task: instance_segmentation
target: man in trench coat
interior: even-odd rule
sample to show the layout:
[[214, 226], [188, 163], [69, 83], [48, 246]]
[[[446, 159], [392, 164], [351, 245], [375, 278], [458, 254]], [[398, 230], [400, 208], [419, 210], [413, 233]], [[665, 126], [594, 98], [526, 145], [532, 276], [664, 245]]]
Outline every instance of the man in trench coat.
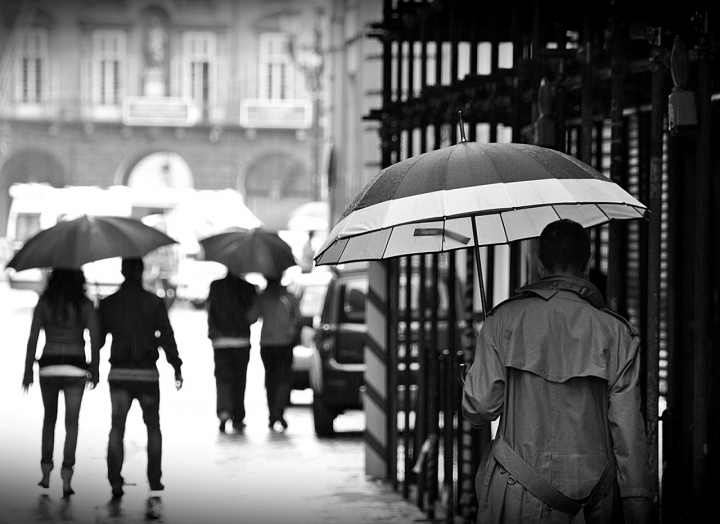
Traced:
[[628, 322], [606, 309], [600, 293], [588, 280], [590, 249], [588, 236], [580, 225], [567, 219], [549, 224], [540, 235], [538, 261], [541, 280], [518, 290], [518, 295], [496, 307], [488, 316], [479, 334], [474, 360], [465, 381], [462, 407], [464, 415], [475, 426], [500, 418], [496, 436], [481, 462], [476, 481], [479, 523], [581, 522], [600, 523], [622, 522], [623, 513], [626, 523], [649, 523], [654, 510], [644, 424], [640, 410], [638, 335]]

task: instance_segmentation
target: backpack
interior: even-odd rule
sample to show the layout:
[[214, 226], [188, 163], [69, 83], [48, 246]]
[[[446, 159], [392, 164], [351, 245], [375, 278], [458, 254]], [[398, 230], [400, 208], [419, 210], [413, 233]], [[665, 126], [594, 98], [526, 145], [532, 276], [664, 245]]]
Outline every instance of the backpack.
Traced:
[[290, 344], [294, 346], [300, 344], [300, 336], [302, 328], [301, 320], [298, 309], [285, 294], [281, 294], [279, 298], [280, 303], [283, 305], [282, 312], [278, 312], [279, 325], [285, 329], [287, 338], [291, 340]]

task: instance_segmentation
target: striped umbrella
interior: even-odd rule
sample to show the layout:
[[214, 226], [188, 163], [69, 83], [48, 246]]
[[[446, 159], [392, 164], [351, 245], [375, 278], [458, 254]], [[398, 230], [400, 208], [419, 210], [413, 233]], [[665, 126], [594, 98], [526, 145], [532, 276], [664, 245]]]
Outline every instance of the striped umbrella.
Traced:
[[383, 170], [369, 182], [346, 210], [317, 253], [315, 259], [317, 265], [384, 259], [405, 255], [444, 252], [458, 249], [501, 244], [538, 237], [546, 225], [561, 218], [572, 219], [587, 228], [615, 220], [637, 219], [644, 216], [646, 207], [597, 170], [573, 157], [551, 149], [526, 144], [504, 143], [483, 144], [464, 140], [458, 144], [406, 159]]

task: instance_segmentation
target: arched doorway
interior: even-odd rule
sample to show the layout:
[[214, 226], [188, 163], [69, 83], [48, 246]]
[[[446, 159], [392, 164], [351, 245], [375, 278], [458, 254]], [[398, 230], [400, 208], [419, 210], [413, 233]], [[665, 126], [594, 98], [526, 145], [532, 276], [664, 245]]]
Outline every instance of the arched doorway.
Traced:
[[5, 238], [10, 204], [9, 188], [14, 183], [47, 183], [54, 187], [62, 187], [67, 184], [65, 171], [61, 163], [49, 153], [42, 151], [29, 149], [13, 153], [0, 170], [0, 236]]
[[286, 228], [290, 210], [309, 200], [310, 196], [310, 181], [307, 167], [303, 161], [289, 154], [268, 154], [255, 161], [248, 171], [245, 183], [246, 202], [251, 211], [270, 229], [282, 230]]
[[149, 189], [154, 188], [173, 188], [177, 189], [190, 188], [194, 186], [194, 179], [190, 167], [183, 157], [172, 151], [159, 151], [147, 155], [138, 160], [130, 169], [125, 179], [125, 184], [130, 187]]

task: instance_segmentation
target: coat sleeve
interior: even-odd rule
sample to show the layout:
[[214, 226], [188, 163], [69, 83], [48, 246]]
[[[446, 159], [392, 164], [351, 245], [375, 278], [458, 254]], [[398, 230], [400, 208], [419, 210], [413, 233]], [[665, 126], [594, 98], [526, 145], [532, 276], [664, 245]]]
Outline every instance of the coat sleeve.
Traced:
[[503, 411], [505, 379], [505, 371], [499, 351], [499, 344], [501, 340], [501, 333], [500, 324], [497, 317], [488, 317], [479, 333], [474, 359], [466, 377], [463, 392], [462, 410], [465, 418], [475, 425], [480, 425], [498, 418]]
[[[623, 330], [619, 337], [618, 360], [618, 371], [615, 381], [610, 384], [608, 415], [614, 450], [618, 466], [618, 482], [621, 496], [625, 499], [632, 497], [639, 497], [651, 504], [653, 499], [644, 421], [640, 410], [641, 402], [638, 382], [640, 365], [638, 351], [639, 341], [637, 336]], [[632, 518], [627, 522], [635, 522]]]
[[180, 359], [176, 341], [174, 336], [174, 332], [168, 316], [168, 313], [162, 298], [156, 302], [154, 317], [155, 330], [159, 333], [157, 340], [157, 346], [161, 347], [165, 353], [167, 361], [171, 364], [174, 369], [176, 378], [181, 375], [182, 360]]
[[216, 320], [217, 315], [216, 311], [218, 306], [216, 303], [217, 284], [213, 281], [210, 286], [209, 293], [206, 302], [208, 329], [208, 337], [212, 339], [219, 335], [219, 331]]
[[31, 325], [27, 346], [23, 384], [28, 385], [33, 382], [33, 366], [37, 349], [37, 344], [41, 327], [41, 312], [44, 305], [43, 301], [39, 301], [34, 310]]
[[94, 381], [97, 383], [98, 375], [100, 350], [104, 343], [104, 337], [102, 333], [100, 318], [99, 312], [89, 299], [85, 304], [85, 326], [89, 333], [91, 353], [90, 371]]
[[247, 323], [251, 325], [258, 321], [261, 313], [260, 309], [259, 298], [259, 294], [253, 285], [250, 294], [249, 303], [244, 312]]

